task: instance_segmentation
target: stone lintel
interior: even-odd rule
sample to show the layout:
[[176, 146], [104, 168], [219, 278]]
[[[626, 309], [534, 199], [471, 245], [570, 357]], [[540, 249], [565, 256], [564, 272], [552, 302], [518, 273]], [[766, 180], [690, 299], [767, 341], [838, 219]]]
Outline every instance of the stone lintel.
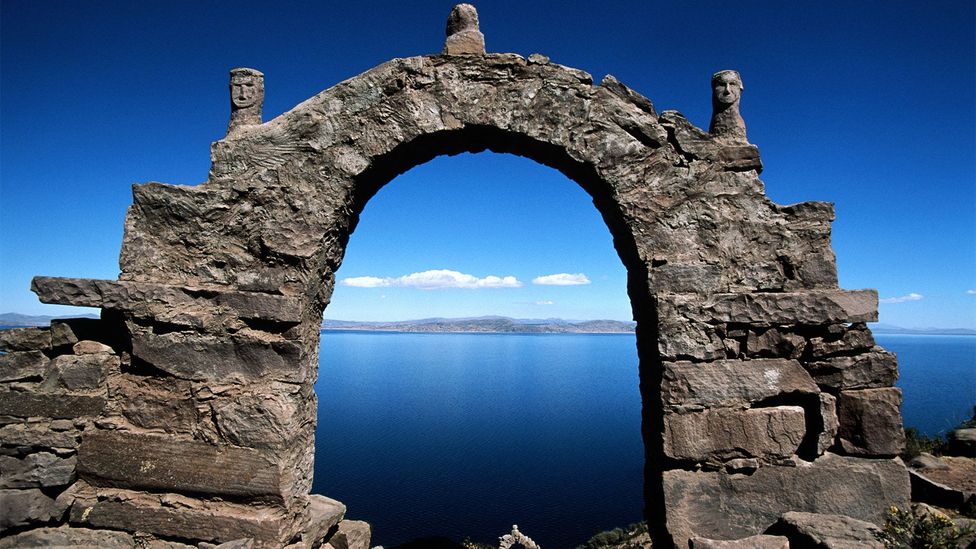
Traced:
[[93, 528], [104, 528], [134, 532], [147, 532], [158, 536], [223, 543], [243, 538], [253, 538], [257, 548], [283, 547], [297, 532], [301, 525], [301, 513], [291, 513], [285, 508], [275, 505], [246, 505], [217, 501], [207, 501], [175, 494], [152, 494], [136, 491], [86, 486], [79, 490], [70, 509], [69, 520], [71, 524]]
[[244, 292], [212, 287], [193, 287], [141, 282], [38, 276], [32, 280], [31, 290], [38, 295], [39, 300], [46, 303], [100, 308], [124, 311], [151, 318], [167, 311], [183, 312], [187, 309], [212, 308], [226, 307], [242, 318], [264, 320], [286, 323], [299, 323], [302, 319], [302, 302], [299, 298], [256, 292]]
[[795, 453], [803, 440], [806, 431], [804, 409], [798, 406], [779, 406], [744, 410], [722, 409], [682, 414], [664, 414], [664, 452], [667, 457], [677, 460], [703, 462], [748, 457], [787, 457]]
[[804, 324], [817, 325], [856, 322], [877, 322], [878, 298], [876, 289], [861, 290], [818, 290], [776, 293], [748, 293], [714, 294], [702, 307], [703, 314], [713, 323], [734, 323], [758, 325], [791, 325]]
[[226, 445], [215, 445], [201, 441], [120, 431], [84, 431], [79, 451], [78, 472], [80, 477], [95, 486], [135, 489], [239, 498], [258, 498], [288, 502], [294, 497], [281, 469], [278, 457], [267, 451]]
[[745, 407], [762, 400], [784, 394], [816, 394], [820, 391], [811, 377], [796, 360], [782, 359], [756, 359], [752, 360], [720, 360], [706, 363], [680, 362], [665, 363], [662, 384], [662, 396], [665, 406], [732, 407]]

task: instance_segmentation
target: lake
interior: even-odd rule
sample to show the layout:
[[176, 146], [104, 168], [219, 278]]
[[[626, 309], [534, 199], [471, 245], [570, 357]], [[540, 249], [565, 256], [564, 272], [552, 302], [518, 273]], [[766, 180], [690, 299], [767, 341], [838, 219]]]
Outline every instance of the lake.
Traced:
[[[566, 334], [424, 334], [325, 331], [322, 336], [319, 380], [315, 388], [319, 397], [314, 490], [347, 503], [350, 518], [370, 521], [374, 529], [374, 543], [390, 547], [423, 537], [465, 538], [492, 543], [515, 524], [542, 546], [551, 549], [577, 546], [599, 531], [642, 520], [643, 449], [640, 432], [640, 401], [635, 340], [632, 334], [592, 335]], [[876, 335], [879, 344], [899, 355], [905, 423], [931, 435], [945, 430], [968, 417], [976, 400], [976, 337]]]

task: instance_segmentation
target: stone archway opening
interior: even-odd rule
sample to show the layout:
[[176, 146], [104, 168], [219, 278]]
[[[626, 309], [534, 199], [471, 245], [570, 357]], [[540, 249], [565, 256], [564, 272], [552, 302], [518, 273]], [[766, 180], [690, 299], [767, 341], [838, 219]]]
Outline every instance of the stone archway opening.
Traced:
[[[315, 461], [327, 470], [328, 482], [316, 476], [312, 491], [340, 499], [374, 525], [375, 543], [407, 542], [391, 529], [411, 520], [413, 533], [441, 534], [460, 540], [467, 536], [487, 542], [517, 521], [544, 546], [576, 546], [597, 532], [641, 521], [643, 451], [634, 335], [430, 335], [322, 333], [323, 360], [318, 381], [320, 426]], [[326, 318], [346, 318], [329, 313], [335, 305], [349, 312], [350, 293], [395, 296], [393, 288], [370, 289], [342, 287], [342, 277], [369, 274], [355, 268], [367, 262], [360, 247], [367, 243], [371, 256], [378, 253], [375, 235], [386, 214], [405, 224], [414, 218], [394, 215], [392, 203], [408, 208], [419, 201], [415, 195], [430, 199], [416, 216], [435, 219], [457, 216], [452, 208], [460, 196], [443, 184], [428, 192], [420, 184], [449, 172], [454, 177], [474, 169], [520, 180], [523, 186], [485, 180], [455, 182], [466, 196], [485, 196], [487, 187], [503, 187], [506, 193], [471, 208], [493, 213], [478, 216], [478, 226], [514, 219], [496, 212], [515, 200], [522, 203], [518, 211], [529, 214], [520, 224], [523, 253], [495, 250], [499, 269], [475, 274], [516, 275], [526, 288], [433, 291], [413, 290], [414, 295], [439, 294], [490, 293], [499, 304], [526, 298], [523, 292], [552, 287], [549, 298], [568, 299], [557, 287], [533, 286], [527, 273], [505, 271], [531, 257], [537, 231], [546, 232], [545, 223], [554, 223], [566, 238], [578, 239], [590, 232], [601, 234], [585, 241], [606, 249], [599, 254], [582, 250], [580, 245], [562, 245], [560, 268], [578, 264], [577, 255], [600, 255], [600, 261], [615, 262], [609, 235], [599, 224], [603, 221], [575, 183], [528, 159], [486, 152], [439, 158], [395, 178], [370, 201], [348, 245], [348, 254], [337, 273], [337, 290], [325, 311]], [[476, 237], [465, 234], [416, 244], [416, 255], [438, 247], [480, 249]], [[357, 403], [346, 410], [329, 395], [334, 384], [340, 398], [356, 386], [357, 400], [371, 403], [368, 411]], [[354, 339], [363, 342], [358, 352], [370, 355], [369, 366], [330, 348], [330, 344], [347, 350]], [[609, 267], [621, 303], [625, 298], [625, 270]], [[572, 207], [563, 217], [588, 210], [575, 224], [553, 218], [552, 210]], [[396, 251], [414, 257], [411, 241], [396, 237]], [[391, 446], [364, 452], [370, 438], [381, 438]], [[452, 315], [468, 317], [499, 313], [497, 308]], [[418, 311], [412, 318], [446, 316], [440, 310]], [[558, 316], [537, 305], [533, 319]], [[416, 356], [435, 351], [430, 345], [439, 338], [443, 347], [436, 356]], [[456, 258], [462, 262], [487, 254], [483, 249]], [[358, 380], [346, 378], [346, 368], [363, 373]], [[555, 504], [575, 497], [578, 503], [568, 508]], [[379, 380], [375, 374], [380, 367], [390, 373]], [[446, 376], [454, 390], [447, 389], [439, 376]], [[375, 396], [396, 391], [388, 401]], [[360, 464], [370, 462], [375, 478]], [[538, 355], [544, 350], [549, 359], [541, 364]], [[588, 369], [578, 365], [581, 358], [591, 364]], [[345, 357], [347, 365], [328, 362]], [[352, 436], [355, 448], [343, 448]], [[374, 421], [356, 414], [385, 419]]]
[[43, 302], [102, 308], [100, 321], [57, 323], [49, 329], [4, 334], [2, 344], [18, 374], [2, 388], [0, 415], [20, 419], [4, 440], [42, 440], [67, 473], [55, 490], [14, 489], [1, 495], [18, 511], [12, 523], [25, 530], [61, 522], [90, 529], [148, 533], [166, 539], [211, 542], [250, 538], [263, 547], [362, 536], [365, 526], [345, 520], [343, 504], [311, 494], [318, 328], [348, 241], [364, 202], [397, 173], [439, 154], [483, 150], [519, 154], [560, 170], [592, 195], [628, 271], [628, 290], [637, 322], [646, 463], [645, 513], [656, 545], [685, 547], [693, 537], [733, 540], [763, 533], [779, 522], [800, 520], [791, 512], [842, 515], [880, 524], [886, 508], [909, 502], [908, 472], [897, 456], [904, 444], [895, 357], [874, 344], [867, 322], [877, 321], [877, 292], [840, 290], [830, 236], [833, 206], [824, 202], [776, 205], [764, 195], [758, 149], [748, 142], [739, 108], [743, 79], [733, 70], [712, 76], [713, 119], [709, 132], [695, 127], [676, 111], [657, 112], [650, 100], [608, 75], [597, 84], [588, 73], [553, 63], [543, 55], [486, 54], [474, 7], [463, 5], [451, 16], [444, 54], [393, 60], [323, 91], [275, 119], [259, 125], [262, 98], [240, 88], [262, 89], [260, 71], [236, 71], [229, 134], [213, 145], [210, 178], [196, 188], [152, 183], [136, 186], [126, 218], [118, 281], [36, 277], [31, 286]]

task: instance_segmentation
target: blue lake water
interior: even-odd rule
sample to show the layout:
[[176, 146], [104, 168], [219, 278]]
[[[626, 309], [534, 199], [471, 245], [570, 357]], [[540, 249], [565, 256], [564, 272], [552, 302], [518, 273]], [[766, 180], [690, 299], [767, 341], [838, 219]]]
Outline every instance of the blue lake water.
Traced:
[[[424, 536], [492, 542], [514, 524], [547, 549], [574, 547], [596, 532], [641, 520], [643, 455], [636, 347], [633, 335], [410, 334], [355, 332], [323, 332], [317, 393], [319, 398], [314, 490], [347, 503], [350, 517], [369, 521], [374, 526], [374, 543], [392, 547]], [[934, 435], [968, 417], [976, 400], [976, 337], [877, 335], [878, 343], [899, 355], [905, 424]]]

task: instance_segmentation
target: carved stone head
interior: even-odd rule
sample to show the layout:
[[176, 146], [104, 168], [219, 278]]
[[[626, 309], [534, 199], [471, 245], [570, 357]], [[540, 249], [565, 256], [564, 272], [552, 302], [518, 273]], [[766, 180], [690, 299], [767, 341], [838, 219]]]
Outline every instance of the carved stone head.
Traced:
[[713, 104], [720, 105], [730, 105], [739, 102], [741, 98], [741, 93], [744, 88], [742, 82], [741, 77], [737, 71], [733, 70], [724, 70], [716, 73], [712, 76], [711, 82], [713, 93]]
[[478, 14], [474, 5], [463, 3], [454, 6], [447, 21], [446, 31], [446, 35], [450, 36], [466, 30], [479, 30], [479, 23]]
[[715, 137], [724, 142], [739, 144], [748, 143], [745, 124], [740, 114], [739, 108], [742, 92], [744, 88], [740, 74], [734, 70], [724, 70], [715, 73], [711, 80], [713, 110], [709, 132]]
[[262, 121], [262, 111], [264, 95], [264, 75], [258, 70], [247, 68], [235, 68], [230, 71], [230, 86], [231, 113], [228, 132], [238, 127], [250, 125], [260, 125]]

